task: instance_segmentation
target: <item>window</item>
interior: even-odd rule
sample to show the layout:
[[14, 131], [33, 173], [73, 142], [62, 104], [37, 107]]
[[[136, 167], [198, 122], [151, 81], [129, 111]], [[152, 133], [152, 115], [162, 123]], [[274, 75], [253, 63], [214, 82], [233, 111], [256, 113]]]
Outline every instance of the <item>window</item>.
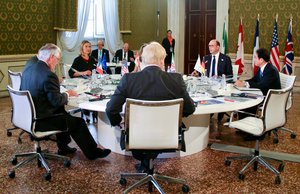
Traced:
[[88, 19], [86, 29], [84, 36], [85, 39], [92, 40], [102, 38], [104, 38], [103, 16], [102, 9], [102, 0], [91, 0], [90, 5], [90, 10]]

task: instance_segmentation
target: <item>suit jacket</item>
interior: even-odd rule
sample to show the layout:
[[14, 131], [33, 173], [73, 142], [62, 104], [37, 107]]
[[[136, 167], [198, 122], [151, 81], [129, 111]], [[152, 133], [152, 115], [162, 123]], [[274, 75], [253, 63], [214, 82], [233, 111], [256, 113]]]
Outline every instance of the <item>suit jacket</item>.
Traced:
[[[110, 61], [109, 52], [108, 50], [103, 48], [102, 51], [102, 57], [103, 59], [104, 53], [106, 56], [106, 61], [109, 62]], [[91, 56], [94, 57], [95, 61], [98, 61], [98, 53], [99, 49], [96, 49], [92, 51]], [[102, 60], [101, 58], [101, 62]]]
[[[218, 76], [222, 76], [222, 74], [225, 74], [226, 76], [231, 75], [233, 75], [232, 69], [232, 65], [230, 57], [221, 53], [219, 54], [218, 65], [217, 70]], [[204, 60], [205, 68], [207, 71], [207, 76], [211, 75], [210, 74], [211, 69], [210, 69], [212, 57], [212, 55], [206, 55], [205, 57], [204, 55]]]
[[258, 88], [262, 91], [263, 95], [267, 95], [269, 89], [281, 89], [280, 79], [278, 71], [272, 64], [268, 63], [267, 64], [264, 69], [262, 78], [260, 78], [260, 71], [257, 71], [256, 75], [252, 78], [248, 80], [247, 80], [251, 88]]
[[31, 94], [35, 106], [37, 117], [46, 117], [62, 111], [64, 107], [68, 101], [68, 97], [66, 93], [60, 93], [60, 89], [59, 80], [56, 74], [52, 72], [44, 61], [40, 60], [33, 64], [29, 68], [25, 69], [22, 75], [21, 90], [29, 90]]
[[[116, 61], [118, 57], [119, 61], [122, 61], [124, 56], [123, 49], [118, 49], [120, 50], [117, 50], [114, 57], [113, 62], [117, 62]], [[134, 54], [132, 50], [128, 50], [128, 60], [129, 62], [130, 58], [134, 58], [135, 60]], [[129, 72], [133, 71], [135, 66], [135, 63], [134, 62], [130, 62], [130, 64], [128, 68]]]
[[123, 76], [120, 82], [110, 100], [107, 104], [106, 111], [108, 117], [110, 121], [113, 126], [119, 125], [122, 119], [120, 113], [122, 111], [122, 107], [126, 100], [126, 98], [131, 98], [143, 100], [167, 100], [179, 98], [183, 98], [184, 100], [183, 116], [187, 116], [193, 113], [195, 110], [194, 102], [190, 97], [186, 90], [186, 87], [181, 75], [176, 73], [169, 73], [162, 71], [159, 67], [155, 66], [148, 66], [141, 71], [136, 73], [126, 74]]
[[27, 69], [31, 67], [33, 64], [37, 63], [39, 59], [38, 58], [36, 55], [34, 56], [28, 60], [25, 64], [25, 66], [23, 70], [23, 72]]
[[[167, 37], [163, 39], [162, 44], [162, 45], [165, 49], [167, 55], [165, 59], [165, 64], [171, 64], [172, 60], [172, 54], [174, 53], [175, 45], [175, 40], [173, 37], [172, 41], [172, 45], [171, 47], [170, 43]], [[171, 48], [172, 47], [172, 50]]]

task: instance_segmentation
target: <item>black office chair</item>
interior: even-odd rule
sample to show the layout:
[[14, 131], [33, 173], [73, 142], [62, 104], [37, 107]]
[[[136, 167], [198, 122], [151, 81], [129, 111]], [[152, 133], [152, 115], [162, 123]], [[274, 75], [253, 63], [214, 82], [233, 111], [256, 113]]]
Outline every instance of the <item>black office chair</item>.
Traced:
[[[69, 158], [67, 157], [42, 151], [40, 145], [40, 141], [46, 140], [52, 135], [63, 132], [61, 131], [47, 131], [43, 132], [37, 131], [35, 127], [36, 121], [49, 118], [50, 117], [44, 118], [37, 118], [36, 116], [35, 107], [30, 94], [29, 91], [20, 91], [12, 89], [9, 85], [7, 87], [12, 103], [12, 121], [15, 126], [21, 129], [25, 132], [31, 134], [35, 143], [35, 151], [31, 152], [16, 154], [13, 157], [11, 161], [14, 166], [12, 170], [9, 171], [8, 175], [11, 179], [15, 177], [15, 170], [20, 167], [26, 164], [35, 159], [37, 159], [39, 168], [43, 165], [46, 170], [44, 177], [47, 181], [51, 179], [51, 170], [48, 166], [46, 162], [45, 158], [50, 159], [59, 159], [64, 161], [64, 166], [69, 167], [71, 163]], [[18, 164], [17, 157], [25, 157], [27, 158]], [[63, 116], [60, 114], [52, 116], [54, 117], [59, 116]]]
[[141, 151], [149, 157], [148, 169], [147, 172], [139, 173], [122, 173], [119, 183], [125, 186], [127, 182], [126, 178], [133, 177], [140, 177], [142, 179], [126, 189], [123, 193], [127, 193], [140, 185], [148, 183], [148, 189], [151, 193], [153, 184], [160, 193], [165, 193], [156, 180], [161, 180], [169, 182], [183, 184], [182, 189], [183, 192], [188, 192], [190, 188], [186, 185], [186, 181], [182, 179], [174, 178], [154, 173], [153, 161], [155, 158], [151, 157], [153, 153], [173, 152], [181, 149], [183, 138], [180, 128], [182, 121], [183, 99], [179, 99], [162, 101], [147, 101], [131, 99], [126, 99], [125, 124], [125, 132], [124, 130], [126, 150], [129, 151], [137, 150]]

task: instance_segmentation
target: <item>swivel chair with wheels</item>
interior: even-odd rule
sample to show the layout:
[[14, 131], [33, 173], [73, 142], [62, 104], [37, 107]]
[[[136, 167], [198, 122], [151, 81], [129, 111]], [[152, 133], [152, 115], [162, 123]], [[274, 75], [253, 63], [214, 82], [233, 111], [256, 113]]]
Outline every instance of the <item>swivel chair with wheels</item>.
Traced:
[[[238, 129], [244, 132], [248, 133], [257, 137], [256, 144], [254, 152], [249, 155], [226, 157], [225, 161], [225, 165], [228, 166], [230, 165], [232, 160], [250, 160], [239, 172], [239, 179], [244, 180], [245, 176], [244, 172], [248, 169], [247, 168], [253, 164], [254, 169], [256, 172], [259, 163], [264, 166], [271, 171], [276, 175], [275, 184], [281, 184], [280, 172], [282, 172], [284, 168], [284, 162], [279, 160], [263, 157], [260, 155], [259, 144], [259, 137], [263, 135], [267, 132], [276, 128], [284, 126], [286, 122], [286, 105], [290, 92], [292, 88], [278, 90], [272, 89], [269, 90], [264, 102], [260, 116], [248, 113], [251, 116], [236, 121], [232, 121], [233, 116], [234, 112], [232, 113], [228, 127]], [[280, 164], [277, 170], [268, 163], [265, 159], [273, 160], [279, 162]], [[247, 113], [242, 111], [235, 111], [240, 112]]]
[[[18, 90], [20, 89], [22, 73], [20, 72], [14, 72], [10, 70], [8, 70], [8, 74], [10, 78], [11, 82], [11, 86], [14, 90]], [[7, 129], [6, 128], [7, 136], [12, 136], [12, 132], [10, 132], [16, 129], [18, 129], [18, 127], [14, 126], [14, 127]], [[22, 131], [19, 136], [18, 141], [20, 144], [21, 142], [21, 137], [24, 132]]]
[[188, 192], [190, 188], [186, 185], [186, 181], [182, 179], [165, 176], [154, 172], [153, 162], [154, 158], [150, 156], [154, 151], [155, 153], [172, 152], [177, 151], [181, 149], [183, 138], [180, 127], [182, 122], [183, 98], [179, 99], [162, 101], [146, 101], [127, 98], [126, 102], [125, 119], [125, 129], [123, 133], [125, 136], [125, 142], [126, 150], [129, 151], [137, 150], [141, 151], [146, 155], [150, 155], [148, 164], [149, 168], [146, 172], [140, 173], [122, 173], [119, 183], [126, 186], [127, 178], [132, 177], [141, 178], [141, 179], [126, 189], [123, 193], [127, 193], [135, 188], [147, 183], [148, 183], [148, 189], [151, 193], [153, 185], [161, 193], [165, 193], [156, 180], [161, 180], [169, 182], [182, 184], [182, 192]]
[[[296, 76], [288, 75], [281, 73], [279, 73], [280, 77], [281, 88], [284, 89], [292, 87], [293, 89], [293, 86], [295, 82]], [[278, 131], [281, 131], [289, 133], [291, 138], [294, 139], [296, 138], [296, 133], [293, 131], [282, 126], [282, 127], [277, 128], [273, 130], [273, 134], [276, 136], [273, 138], [273, 142], [276, 143], [280, 142], [279, 141], [278, 135]], [[290, 93], [289, 95], [286, 107], [287, 111], [288, 110], [292, 107], [292, 102], [293, 102], [292, 98], [293, 92], [292, 89]]]
[[[9, 86], [7, 86], [8, 91], [12, 102], [12, 121], [15, 126], [32, 135], [33, 139], [35, 142], [35, 151], [31, 152], [16, 154], [13, 157], [11, 161], [13, 165], [16, 165], [9, 171], [8, 175], [11, 179], [15, 177], [15, 170], [24, 165], [37, 158], [38, 163], [38, 167], [43, 166], [47, 170], [43, 177], [47, 180], [51, 180], [51, 170], [48, 166], [45, 159], [59, 159], [64, 161], [64, 166], [69, 167], [71, 163], [69, 158], [67, 157], [47, 152], [41, 150], [40, 141], [47, 140], [47, 138], [55, 134], [63, 132], [61, 131], [46, 131], [44, 132], [36, 131], [36, 121], [49, 118], [50, 117], [44, 118], [37, 118], [36, 116], [35, 107], [33, 102], [29, 91], [18, 91], [13, 89]], [[27, 157], [22, 162], [18, 163], [17, 157]], [[62, 116], [59, 114], [55, 115], [52, 117]]]

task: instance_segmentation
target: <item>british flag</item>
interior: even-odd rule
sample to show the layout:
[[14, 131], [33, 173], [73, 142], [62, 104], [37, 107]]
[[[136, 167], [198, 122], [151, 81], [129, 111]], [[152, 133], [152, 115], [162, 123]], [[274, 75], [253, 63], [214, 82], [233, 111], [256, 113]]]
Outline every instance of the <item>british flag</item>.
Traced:
[[279, 71], [280, 71], [279, 60], [279, 52], [278, 35], [277, 19], [277, 15], [275, 21], [273, 33], [271, 46], [270, 59], [271, 64], [273, 64], [278, 70]]
[[285, 53], [283, 69], [282, 72], [288, 75], [291, 75], [293, 71], [292, 64], [292, 63], [294, 59], [293, 43], [292, 32], [292, 18], [291, 18], [289, 23], [288, 30], [287, 39], [285, 47]]

